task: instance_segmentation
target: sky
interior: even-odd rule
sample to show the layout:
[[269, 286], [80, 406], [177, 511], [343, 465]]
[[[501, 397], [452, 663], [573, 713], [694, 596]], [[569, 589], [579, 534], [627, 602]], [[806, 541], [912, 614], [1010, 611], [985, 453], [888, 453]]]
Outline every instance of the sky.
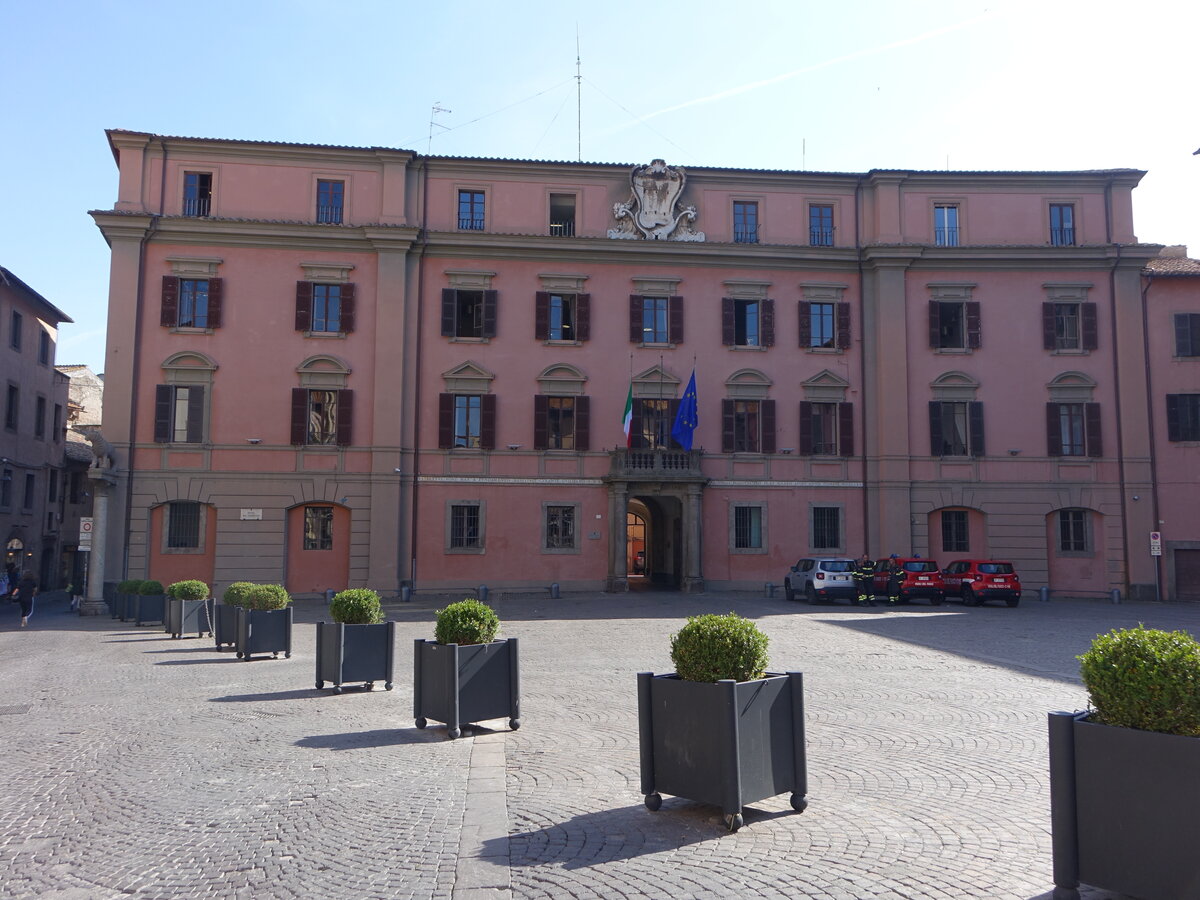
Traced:
[[968, 171], [1133, 168], [1149, 172], [1134, 193], [1135, 229], [1141, 242], [1186, 245], [1200, 258], [1195, 51], [1200, 5], [1193, 2], [860, 0], [755, 2], [585, 0], [411, 3], [400, 0], [208, 0], [202, 5], [156, 0], [0, 0], [0, 30], [5, 46], [0, 98], [5, 128], [0, 147], [0, 262], [75, 321], [61, 330], [56, 362], [103, 370], [109, 253], [88, 211], [115, 205], [118, 173], [104, 134], [106, 127], [182, 136], [400, 148], [441, 155], [643, 164], [660, 157], [672, 165], [851, 172], [900, 168]]

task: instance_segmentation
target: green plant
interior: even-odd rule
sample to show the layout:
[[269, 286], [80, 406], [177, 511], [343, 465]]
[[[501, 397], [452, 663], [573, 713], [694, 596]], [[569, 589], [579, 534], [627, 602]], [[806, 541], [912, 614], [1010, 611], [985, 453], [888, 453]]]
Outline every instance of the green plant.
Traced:
[[330, 614], [335, 621], [344, 624], [378, 624], [384, 621], [379, 595], [373, 590], [360, 588], [343, 590], [332, 598], [329, 608]]
[[730, 678], [740, 682], [762, 678], [766, 672], [768, 639], [754, 623], [731, 612], [727, 615], [706, 615], [688, 618], [687, 624], [671, 638], [671, 658], [681, 679], [700, 682], [714, 682]]
[[255, 584], [250, 586], [246, 593], [245, 606], [250, 609], [261, 610], [273, 610], [284, 609], [291, 601], [291, 597], [283, 586], [275, 584]]
[[139, 587], [137, 593], [144, 596], [155, 596], [164, 594], [164, 588], [161, 582], [154, 580], [147, 580], [139, 583]]
[[136, 594], [140, 593], [141, 580], [135, 579], [127, 579], [118, 583], [117, 588], [117, 592], [123, 594]]
[[198, 601], [207, 599], [209, 595], [209, 586], [202, 581], [193, 579], [176, 582], [167, 587], [167, 595], [177, 600]]
[[1179, 735], [1200, 736], [1200, 643], [1184, 631], [1169, 632], [1145, 628], [1140, 624], [1134, 629], [1117, 629], [1096, 637], [1088, 651], [1077, 657], [1081, 663], [1081, 676], [1090, 697], [1094, 720], [1104, 724]]
[[247, 606], [247, 601], [248, 593], [255, 585], [250, 582], [234, 582], [227, 587], [222, 596], [223, 604], [230, 606]]
[[436, 610], [435, 639], [439, 644], [455, 644], [464, 645], [488, 643], [494, 640], [500, 626], [500, 621], [493, 609], [474, 598], [468, 598], [448, 605], [445, 609]]

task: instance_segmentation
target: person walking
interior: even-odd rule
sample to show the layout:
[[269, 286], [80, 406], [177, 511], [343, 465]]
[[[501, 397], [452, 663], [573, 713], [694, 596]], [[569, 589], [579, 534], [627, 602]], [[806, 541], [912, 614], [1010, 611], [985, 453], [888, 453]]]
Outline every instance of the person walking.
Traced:
[[873, 580], [874, 582], [874, 564], [870, 557], [864, 553], [857, 563], [853, 573], [854, 580], [857, 588], [857, 601], [859, 606], [875, 606]]
[[20, 605], [21, 619], [21, 627], [27, 626], [29, 617], [33, 614], [35, 599], [38, 593], [38, 584], [30, 570], [25, 570], [22, 574], [13, 593]]

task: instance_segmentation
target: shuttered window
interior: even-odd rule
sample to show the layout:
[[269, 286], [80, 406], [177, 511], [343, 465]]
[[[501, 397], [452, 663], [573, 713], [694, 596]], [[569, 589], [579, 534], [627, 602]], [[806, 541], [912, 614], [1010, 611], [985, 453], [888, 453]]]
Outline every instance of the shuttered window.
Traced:
[[204, 440], [205, 387], [197, 385], [157, 385], [155, 397], [154, 441], [158, 443], [198, 443]]
[[304, 388], [294, 388], [292, 392], [291, 425], [291, 444], [299, 446], [311, 445], [316, 446], [326, 445], [349, 446], [352, 438], [353, 393], [350, 389], [332, 390], [316, 390]]

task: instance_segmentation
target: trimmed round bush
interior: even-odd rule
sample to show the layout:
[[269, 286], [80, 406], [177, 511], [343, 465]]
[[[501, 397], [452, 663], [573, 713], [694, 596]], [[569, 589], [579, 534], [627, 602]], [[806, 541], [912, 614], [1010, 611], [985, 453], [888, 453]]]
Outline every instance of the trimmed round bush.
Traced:
[[128, 594], [136, 594], [140, 593], [141, 580], [135, 579], [127, 579], [118, 583], [117, 588], [117, 593]]
[[435, 639], [438, 643], [466, 645], [488, 643], [494, 640], [500, 626], [500, 620], [492, 608], [473, 598], [468, 598], [449, 605], [443, 609], [436, 611]]
[[1080, 656], [1082, 680], [1089, 693], [1093, 720], [1104, 724], [1179, 735], [1200, 736], [1200, 643], [1184, 631], [1169, 632], [1145, 628], [1140, 624], [1134, 629], [1117, 629], [1095, 638], [1090, 649]]
[[254, 584], [247, 590], [245, 606], [250, 609], [259, 610], [273, 610], [284, 609], [291, 601], [291, 597], [283, 586], [275, 584]]
[[225, 605], [247, 607], [248, 592], [255, 586], [252, 582], [233, 582], [223, 593], [222, 600]]
[[343, 590], [332, 598], [329, 608], [331, 617], [337, 622], [345, 624], [378, 624], [384, 621], [379, 595], [374, 590], [360, 588]]
[[741, 682], [762, 678], [766, 673], [768, 639], [754, 623], [731, 612], [727, 615], [706, 615], [688, 618], [687, 624], [671, 638], [671, 658], [681, 679], [699, 682], [712, 682], [729, 679]]
[[209, 595], [209, 586], [202, 581], [193, 579], [173, 583], [167, 589], [167, 593], [171, 598], [191, 601], [198, 601], [207, 599]]
[[154, 580], [141, 581], [137, 592], [141, 595], [146, 596], [155, 596], [164, 594], [164, 588], [161, 582]]

